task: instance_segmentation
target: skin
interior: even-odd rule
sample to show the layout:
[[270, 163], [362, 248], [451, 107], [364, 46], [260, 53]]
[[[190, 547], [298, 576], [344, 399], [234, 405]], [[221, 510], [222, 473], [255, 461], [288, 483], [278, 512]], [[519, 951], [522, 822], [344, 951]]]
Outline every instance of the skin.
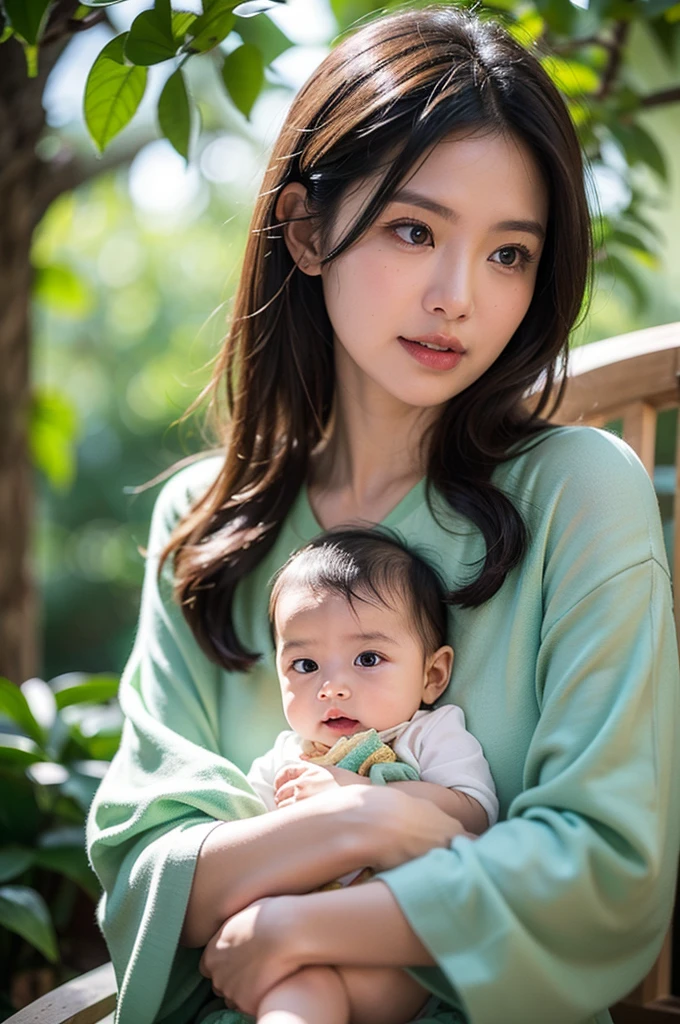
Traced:
[[[277, 639], [276, 663], [281, 689], [284, 713], [292, 729], [308, 740], [331, 746], [341, 737], [372, 728], [380, 731], [409, 720], [423, 701], [432, 704], [448, 684], [453, 658], [452, 647], [444, 646], [425, 656], [422, 643], [410, 626], [407, 611], [402, 600], [393, 607], [367, 601], [357, 601], [354, 608], [339, 594], [316, 594], [308, 588], [289, 586], [282, 590], [275, 611], [275, 628]], [[336, 712], [355, 721], [354, 725], [339, 732], [325, 718]]]
[[[276, 662], [286, 720], [300, 736], [319, 745], [323, 753], [343, 735], [351, 735], [373, 728], [379, 732], [410, 720], [423, 703], [433, 704], [449, 683], [454, 650], [446, 644], [427, 654], [411, 622], [408, 608], [403, 600], [396, 600], [392, 608], [372, 600], [358, 600], [353, 608], [342, 596], [291, 586], [283, 589], [276, 604], [274, 620], [277, 648]], [[371, 785], [369, 779], [340, 768], [297, 764], [282, 767], [275, 780], [277, 808], [282, 808], [339, 786]], [[479, 834], [488, 826], [487, 814], [478, 802], [467, 794], [425, 781], [391, 783], [394, 788], [432, 802], [459, 821], [469, 833]], [[340, 728], [329, 723], [328, 716], [339, 720]]]
[[[331, 430], [310, 466], [309, 498], [323, 528], [354, 521], [380, 521], [425, 473], [421, 442], [425, 430], [438, 417], [443, 404], [474, 382], [502, 352], [529, 308], [543, 243], [533, 232], [497, 226], [506, 221], [536, 222], [545, 232], [548, 214], [548, 192], [532, 153], [512, 136], [452, 137], [435, 145], [410, 177], [408, 186], [425, 197], [456, 212], [450, 219], [411, 203], [391, 204], [361, 240], [330, 266], [322, 267], [318, 227], [306, 214], [304, 185], [292, 183], [282, 190], [276, 209], [288, 247], [301, 272], [320, 275], [334, 333], [336, 390]], [[412, 930], [386, 885], [378, 881], [353, 889], [265, 899], [235, 914], [216, 931], [204, 950], [201, 969], [225, 998], [251, 1012], [274, 986], [301, 970], [319, 965], [387, 967], [433, 964], [432, 958]], [[402, 806], [406, 793], [376, 794], [378, 787], [337, 787], [349, 804], [335, 804], [346, 830], [352, 814], [363, 822], [360, 836], [346, 841], [364, 844], [362, 865], [396, 841], [403, 856], [406, 834], [413, 836], [413, 819], [402, 834], [385, 813], [385, 796], [393, 801], [391, 812], [413, 814], [421, 804], [424, 823], [436, 833], [442, 821], [433, 816], [438, 809], [419, 799]], [[220, 866], [239, 869], [238, 855], [224, 831], [207, 837], [197, 871], [195, 918], [212, 920]], [[443, 372], [421, 366], [404, 350], [397, 339], [438, 332], [458, 337], [467, 351], [455, 369]], [[315, 829], [316, 814], [308, 817], [303, 833], [312, 847], [298, 852], [297, 871], [309, 878], [320, 856], [333, 868], [328, 877], [338, 877], [338, 858]], [[342, 201], [331, 241], [341, 236], [378, 183], [368, 177]], [[532, 259], [521, 270], [503, 266], [502, 249], [524, 246]], [[303, 812], [319, 798], [311, 798], [267, 817]], [[370, 829], [379, 820], [379, 828], [393, 830], [379, 842]], [[402, 225], [410, 217], [425, 230]], [[248, 860], [261, 849], [253, 840]]]

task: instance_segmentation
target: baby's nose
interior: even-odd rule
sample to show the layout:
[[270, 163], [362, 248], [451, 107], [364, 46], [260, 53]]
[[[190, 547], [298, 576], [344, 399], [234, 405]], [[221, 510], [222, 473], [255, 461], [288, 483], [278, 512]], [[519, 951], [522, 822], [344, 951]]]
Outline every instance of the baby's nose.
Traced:
[[346, 682], [339, 680], [326, 680], [320, 688], [318, 693], [319, 699], [325, 700], [332, 699], [345, 699], [350, 696], [350, 689]]

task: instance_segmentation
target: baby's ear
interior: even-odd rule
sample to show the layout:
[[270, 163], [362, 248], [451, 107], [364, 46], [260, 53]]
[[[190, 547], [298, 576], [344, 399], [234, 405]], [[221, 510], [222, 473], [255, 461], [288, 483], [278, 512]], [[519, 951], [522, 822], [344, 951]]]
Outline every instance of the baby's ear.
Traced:
[[444, 645], [426, 659], [422, 700], [427, 704], [433, 704], [444, 691], [448, 685], [452, 668], [454, 656], [453, 649], [448, 645]]

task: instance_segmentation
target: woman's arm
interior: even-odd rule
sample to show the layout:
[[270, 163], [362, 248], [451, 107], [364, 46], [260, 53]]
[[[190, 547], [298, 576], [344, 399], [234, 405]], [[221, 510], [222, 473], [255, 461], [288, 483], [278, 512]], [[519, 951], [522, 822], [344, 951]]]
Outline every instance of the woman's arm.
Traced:
[[198, 947], [205, 945], [223, 921], [260, 898], [288, 893], [304, 893], [349, 871], [366, 866], [380, 871], [417, 857], [434, 848], [449, 846], [454, 837], [464, 832], [461, 823], [433, 805], [386, 787], [366, 787], [358, 785], [337, 788], [256, 818], [218, 824], [209, 834], [200, 849], [181, 937], [182, 945]]

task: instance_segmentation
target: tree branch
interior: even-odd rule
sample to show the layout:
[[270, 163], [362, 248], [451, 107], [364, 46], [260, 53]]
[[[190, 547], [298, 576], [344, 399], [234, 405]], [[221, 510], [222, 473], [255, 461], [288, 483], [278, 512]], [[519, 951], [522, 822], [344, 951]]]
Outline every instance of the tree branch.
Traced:
[[680, 86], [675, 86], [648, 95], [641, 98], [640, 105], [643, 108], [650, 108], [680, 101]]
[[54, 25], [50, 23], [40, 42], [41, 46], [47, 46], [68, 36], [85, 31], [100, 23], [111, 24], [106, 11], [104, 8], [94, 11], [83, 19], [67, 18]]
[[601, 84], [596, 96], [598, 100], [606, 99], [614, 87], [623, 57], [623, 51], [630, 29], [630, 22], [624, 21], [618, 21], [614, 27], [612, 42], [607, 63], [604, 72]]
[[34, 193], [34, 201], [37, 217], [39, 221], [51, 203], [63, 193], [74, 189], [95, 177], [112, 170], [129, 165], [140, 150], [157, 136], [151, 132], [144, 132], [132, 137], [128, 145], [114, 147], [99, 158], [73, 154], [65, 158], [61, 157], [45, 164], [39, 186]]

